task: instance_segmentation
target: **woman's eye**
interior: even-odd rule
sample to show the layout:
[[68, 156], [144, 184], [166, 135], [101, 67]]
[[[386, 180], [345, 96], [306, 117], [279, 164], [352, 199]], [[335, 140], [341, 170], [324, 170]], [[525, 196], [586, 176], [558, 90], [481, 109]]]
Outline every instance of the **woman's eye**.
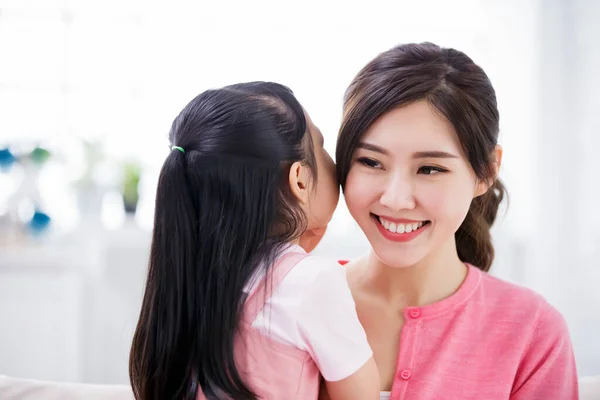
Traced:
[[446, 172], [448, 171], [444, 169], [439, 167], [429, 166], [424, 166], [420, 168], [419, 169], [418, 173], [427, 175], [431, 175]]
[[364, 158], [359, 158], [358, 157], [357, 162], [370, 168], [380, 168], [380, 164], [379, 162], [372, 159], [363, 157]]

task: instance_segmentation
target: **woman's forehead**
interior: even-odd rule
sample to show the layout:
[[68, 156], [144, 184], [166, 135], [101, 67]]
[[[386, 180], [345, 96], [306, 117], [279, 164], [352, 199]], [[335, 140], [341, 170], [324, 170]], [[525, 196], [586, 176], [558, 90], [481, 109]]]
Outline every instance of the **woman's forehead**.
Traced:
[[402, 152], [415, 152], [434, 151], [450, 153], [456, 153], [461, 151], [461, 146], [457, 135], [452, 125], [435, 111], [425, 100], [392, 110], [381, 117], [370, 127], [361, 140], [363, 144], [391, 150], [395, 153]]

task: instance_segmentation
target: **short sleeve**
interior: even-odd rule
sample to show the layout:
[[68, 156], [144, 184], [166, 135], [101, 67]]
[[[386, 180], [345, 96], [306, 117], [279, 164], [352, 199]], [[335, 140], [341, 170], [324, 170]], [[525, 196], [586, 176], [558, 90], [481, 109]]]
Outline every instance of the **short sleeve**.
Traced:
[[578, 399], [578, 380], [574, 355], [566, 322], [561, 314], [549, 304], [545, 304], [545, 308], [540, 311], [529, 345], [517, 372], [511, 400], [542, 400], [549, 399], [574, 400]]
[[372, 356], [372, 351], [370, 347], [364, 330], [358, 319], [355, 303], [347, 283], [345, 269], [336, 262], [330, 262], [317, 277], [306, 294], [301, 304], [297, 321], [299, 334], [303, 345], [312, 356], [326, 381], [337, 381], [349, 377], [364, 365]]

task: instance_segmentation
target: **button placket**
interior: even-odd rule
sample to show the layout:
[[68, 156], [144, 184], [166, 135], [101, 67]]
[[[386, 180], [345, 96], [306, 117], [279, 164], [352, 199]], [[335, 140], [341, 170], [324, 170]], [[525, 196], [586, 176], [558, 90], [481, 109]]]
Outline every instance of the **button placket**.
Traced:
[[392, 387], [392, 399], [397, 400], [402, 400], [407, 392], [410, 380], [413, 378], [413, 370], [415, 359], [415, 354], [419, 337], [419, 332], [421, 329], [423, 313], [419, 307], [407, 308], [404, 311], [405, 323], [403, 327], [400, 342], [400, 346], [395, 378]]

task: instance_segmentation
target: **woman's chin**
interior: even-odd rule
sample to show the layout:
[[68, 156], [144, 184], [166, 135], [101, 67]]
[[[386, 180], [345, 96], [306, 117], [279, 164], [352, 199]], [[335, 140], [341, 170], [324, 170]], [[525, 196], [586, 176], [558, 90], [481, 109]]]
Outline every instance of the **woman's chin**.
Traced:
[[388, 267], [396, 269], [408, 269], [418, 264], [425, 256], [414, 251], [400, 251], [397, 249], [379, 249], [375, 246], [373, 246], [373, 253], [378, 260], [383, 264]]

